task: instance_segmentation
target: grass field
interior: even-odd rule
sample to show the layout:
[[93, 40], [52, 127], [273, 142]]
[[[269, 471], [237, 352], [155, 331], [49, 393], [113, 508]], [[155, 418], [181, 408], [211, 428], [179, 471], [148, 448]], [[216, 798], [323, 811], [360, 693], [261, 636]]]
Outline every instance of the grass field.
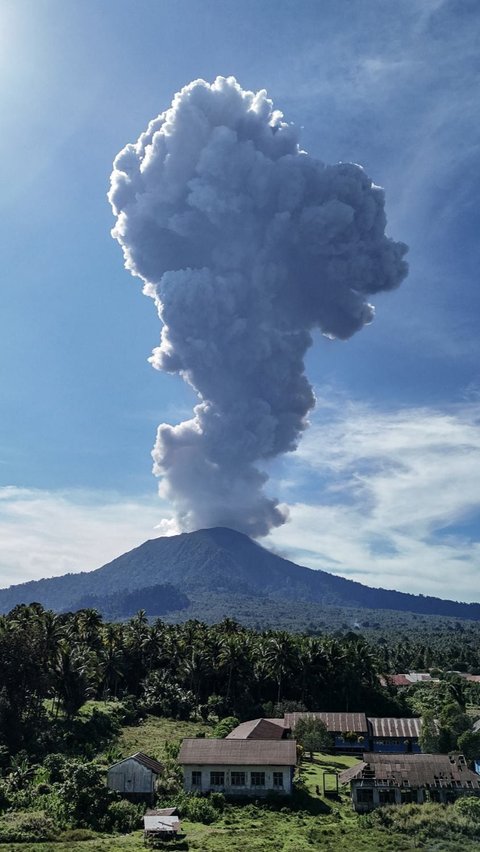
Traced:
[[[463, 837], [457, 841], [437, 839], [421, 841], [409, 834], [391, 833], [367, 827], [352, 809], [347, 790], [340, 788], [338, 796], [323, 796], [323, 774], [325, 770], [341, 771], [357, 761], [350, 756], [334, 756], [318, 753], [311, 764], [307, 759], [300, 768], [296, 794], [293, 800], [286, 799], [281, 805], [249, 801], [238, 804], [229, 804], [216, 822], [208, 826], [183, 820], [182, 825], [186, 838], [183, 848], [186, 852], [316, 852], [409, 852], [420, 849], [426, 852], [478, 852], [478, 843]], [[204, 731], [208, 733], [211, 729], [200, 723], [176, 722], [150, 717], [140, 724], [123, 729], [117, 745], [124, 756], [139, 750], [161, 759], [164, 742]], [[138, 831], [126, 836], [97, 836], [89, 840], [30, 844], [0, 844], [1, 852], [139, 852], [145, 850], [142, 831]]]
[[208, 737], [212, 732], [212, 727], [199, 722], [184, 722], [158, 718], [151, 716], [140, 724], [123, 728], [118, 741], [118, 747], [124, 757], [132, 754], [138, 751], [142, 751], [155, 758], [162, 760], [164, 745], [166, 741], [177, 741], [187, 737], [195, 737], [197, 733], [204, 733]]

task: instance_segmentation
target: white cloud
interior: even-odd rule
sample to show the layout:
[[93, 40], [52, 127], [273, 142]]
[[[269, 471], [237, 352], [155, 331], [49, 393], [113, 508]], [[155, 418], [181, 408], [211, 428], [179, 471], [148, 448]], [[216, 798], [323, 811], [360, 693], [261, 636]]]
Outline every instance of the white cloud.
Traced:
[[[445, 409], [415, 408], [387, 411], [339, 400], [324, 399], [319, 405], [324, 423], [320, 426], [314, 423], [292, 460], [297, 472], [296, 486], [316, 496], [311, 501], [291, 502], [291, 522], [275, 532], [268, 541], [298, 561], [371, 585], [464, 600], [479, 600], [478, 583], [480, 568], [479, 482], [480, 478], [480, 405], [475, 402]], [[282, 497], [288, 501], [288, 491]]]
[[[278, 496], [290, 504], [290, 521], [263, 542], [302, 564], [325, 570], [371, 585], [464, 600], [477, 600], [480, 563], [479, 483], [480, 479], [480, 403], [477, 399], [447, 408], [407, 408], [387, 410], [329, 395], [319, 396], [317, 415], [296, 453], [284, 465], [284, 477], [278, 484]], [[0, 489], [0, 585], [96, 568], [149, 538], [174, 532], [165, 518], [165, 504], [155, 495], [142, 499], [95, 492], [70, 491], [54, 492], [11, 487]]]
[[160, 521], [164, 506], [156, 495], [142, 499], [122, 497], [115, 494], [82, 491], [78, 490], [50, 491], [12, 487], [0, 487], [0, 587], [29, 580], [94, 569], [140, 544], [147, 539], [157, 537], [159, 533], [154, 527]]

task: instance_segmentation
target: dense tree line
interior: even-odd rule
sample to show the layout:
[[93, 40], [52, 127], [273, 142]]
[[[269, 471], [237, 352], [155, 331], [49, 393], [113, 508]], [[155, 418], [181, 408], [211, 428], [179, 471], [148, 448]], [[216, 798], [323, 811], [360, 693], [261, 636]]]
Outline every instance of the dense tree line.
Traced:
[[[127, 698], [134, 710], [181, 719], [235, 716], [240, 720], [283, 713], [284, 709], [363, 711], [370, 715], [398, 715], [434, 711], [438, 717], [439, 708], [427, 704], [441, 691], [426, 693], [409, 690], [394, 691], [380, 687], [380, 673], [452, 664], [452, 655], [466, 667], [477, 668], [479, 645], [463, 630], [454, 631], [455, 643], [444, 641], [438, 649], [434, 632], [428, 642], [423, 632], [401, 637], [396, 645], [384, 640], [374, 644], [355, 631], [334, 635], [308, 635], [271, 630], [260, 631], [247, 628], [228, 618], [213, 626], [197, 621], [169, 625], [158, 619], [152, 622], [142, 610], [125, 622], [106, 623], [95, 609], [87, 608], [74, 613], [55, 614], [38, 604], [16, 606], [8, 615], [0, 616], [0, 753], [16, 754], [22, 750], [35, 756], [58, 750], [67, 751], [79, 735], [77, 712], [88, 699]], [[475, 703], [479, 687], [450, 677], [440, 704], [455, 702], [464, 712], [466, 703]], [[107, 741], [111, 732], [102, 729], [100, 716], [90, 724], [96, 725], [95, 738]], [[81, 735], [86, 742], [93, 732], [85, 729]]]
[[392, 713], [400, 709], [397, 700], [379, 685], [379, 666], [371, 647], [359, 635], [313, 637], [272, 630], [256, 632], [227, 619], [214, 626], [195, 621], [172, 625], [150, 620], [142, 610], [126, 622], [105, 623], [97, 611], [87, 608], [76, 613], [56, 614], [37, 604], [19, 605], [7, 615], [0, 617], [0, 745], [13, 755], [21, 749], [52, 751], [52, 731], [63, 725], [65, 738], [74, 727], [73, 721], [79, 709], [90, 698], [104, 699], [132, 696], [137, 704], [156, 714], [180, 718], [234, 715], [242, 719], [275, 712], [275, 706], [286, 702], [300, 709], [365, 710], [370, 713]]

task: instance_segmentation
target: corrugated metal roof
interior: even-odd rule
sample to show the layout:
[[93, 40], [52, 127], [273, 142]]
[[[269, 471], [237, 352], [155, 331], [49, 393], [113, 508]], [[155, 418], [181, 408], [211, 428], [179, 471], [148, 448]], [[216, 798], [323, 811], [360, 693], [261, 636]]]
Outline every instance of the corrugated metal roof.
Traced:
[[389, 756], [376, 753], [365, 753], [363, 757], [363, 761], [340, 774], [339, 778], [342, 783], [347, 783], [353, 780], [361, 780], [367, 784], [380, 785], [420, 787], [460, 787], [480, 789], [480, 777], [468, 769], [464, 758], [460, 755], [453, 756], [425, 754]]
[[420, 734], [422, 722], [420, 718], [374, 718], [369, 717], [368, 721], [370, 724], [373, 737], [399, 738], [418, 738]]
[[178, 815], [176, 806], [171, 808], [153, 809], [148, 809], [145, 813], [146, 816], [167, 816]]
[[202, 764], [259, 765], [292, 766], [296, 765], [296, 741], [290, 740], [215, 739], [188, 738], [183, 740], [178, 759], [179, 764]]
[[178, 816], [145, 815], [143, 818], [144, 822], [144, 830], [147, 832], [157, 832], [176, 833], [180, 827], [180, 821]]
[[300, 719], [310, 718], [321, 719], [325, 724], [329, 732], [334, 733], [339, 733], [352, 732], [364, 734], [368, 734], [368, 725], [366, 715], [361, 713], [325, 712], [312, 712], [286, 713], [284, 717], [286, 727], [294, 730], [297, 723]]
[[227, 735], [227, 739], [249, 739], [270, 740], [281, 739], [285, 734], [285, 728], [283, 719], [277, 720], [273, 720], [262, 718], [245, 722], [240, 724]]
[[113, 764], [108, 768], [110, 769], [130, 760], [134, 760], [149, 769], [156, 774], [160, 774], [163, 770], [163, 766], [155, 759], [148, 756], [141, 752], [138, 752]]

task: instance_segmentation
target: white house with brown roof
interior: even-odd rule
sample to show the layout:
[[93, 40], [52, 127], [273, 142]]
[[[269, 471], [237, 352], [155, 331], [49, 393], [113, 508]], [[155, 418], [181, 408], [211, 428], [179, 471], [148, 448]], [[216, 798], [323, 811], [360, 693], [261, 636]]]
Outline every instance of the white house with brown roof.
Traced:
[[264, 796], [271, 792], [287, 795], [292, 792], [293, 775], [296, 764], [296, 742], [292, 740], [266, 740], [229, 738], [215, 739], [188, 738], [183, 740], [178, 759], [184, 774], [184, 789], [188, 792], [202, 792], [219, 791], [229, 795], [240, 796]]

